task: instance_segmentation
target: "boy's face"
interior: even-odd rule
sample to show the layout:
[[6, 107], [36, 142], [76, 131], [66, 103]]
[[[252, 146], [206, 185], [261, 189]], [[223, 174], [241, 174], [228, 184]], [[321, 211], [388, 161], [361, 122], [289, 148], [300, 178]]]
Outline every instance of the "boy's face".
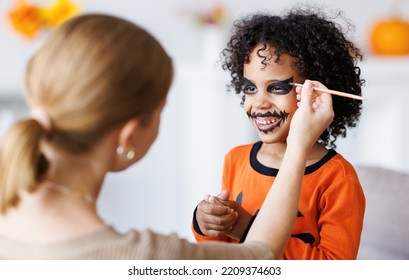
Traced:
[[[285, 142], [288, 135], [291, 120], [294, 113], [297, 108], [297, 104], [295, 88], [287, 84], [291, 81], [298, 82], [303, 80], [292, 66], [293, 58], [287, 54], [282, 54], [277, 64], [274, 57], [272, 57], [271, 48], [266, 50], [260, 50], [261, 46], [257, 46], [251, 54], [249, 63], [244, 64], [243, 74], [244, 78], [243, 89], [245, 95], [244, 108], [252, 123], [257, 129], [260, 138], [263, 142], [268, 144], [273, 143]], [[263, 57], [267, 58], [263, 63]], [[260, 57], [257, 55], [257, 50]]]

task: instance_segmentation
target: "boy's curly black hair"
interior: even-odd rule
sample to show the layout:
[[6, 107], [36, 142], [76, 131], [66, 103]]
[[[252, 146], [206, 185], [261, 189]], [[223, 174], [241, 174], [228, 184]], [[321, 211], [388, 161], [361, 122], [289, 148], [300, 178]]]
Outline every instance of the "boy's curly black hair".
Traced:
[[[231, 76], [231, 86], [237, 94], [242, 93], [243, 75], [243, 65], [249, 62], [249, 56], [255, 47], [260, 44], [275, 48], [276, 62], [280, 59], [280, 54], [288, 54], [294, 58], [294, 65], [303, 78], [320, 81], [330, 89], [353, 93], [361, 96], [361, 87], [365, 81], [360, 78], [360, 69], [356, 64], [363, 59], [359, 49], [354, 43], [347, 39], [341, 26], [334, 21], [328, 19], [322, 12], [308, 8], [296, 8], [291, 10], [283, 16], [277, 16], [259, 13], [244, 17], [234, 22], [231, 37], [226, 47], [222, 52], [222, 68], [229, 71]], [[361, 114], [362, 101], [337, 96], [333, 96], [333, 105], [335, 116], [333, 121], [326, 131], [320, 136], [319, 141], [327, 147], [336, 148], [335, 142], [338, 136], [345, 137], [348, 128], [355, 127]], [[337, 16], [342, 16], [341, 12]]]

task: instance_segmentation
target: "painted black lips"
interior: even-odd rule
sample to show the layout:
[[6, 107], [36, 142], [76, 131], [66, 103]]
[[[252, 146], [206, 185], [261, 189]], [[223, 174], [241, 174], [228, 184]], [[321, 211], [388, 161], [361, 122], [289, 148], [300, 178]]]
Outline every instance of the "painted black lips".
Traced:
[[249, 118], [266, 117], [275, 117], [280, 119], [280, 121], [284, 121], [283, 122], [287, 120], [289, 113], [285, 112], [286, 111], [281, 111], [277, 113], [275, 110], [272, 114], [272, 112], [260, 113], [247, 113], [247, 114]]
[[247, 113], [248, 117], [254, 119], [258, 118], [259, 117], [273, 117], [278, 119], [278, 120], [274, 125], [274, 126], [267, 129], [263, 129], [259, 128], [260, 131], [264, 133], [268, 133], [269, 131], [273, 131], [276, 127], [280, 127], [281, 124], [287, 120], [289, 113], [288, 113], [284, 111], [278, 111], [280, 112], [273, 111], [275, 112], [257, 113]]

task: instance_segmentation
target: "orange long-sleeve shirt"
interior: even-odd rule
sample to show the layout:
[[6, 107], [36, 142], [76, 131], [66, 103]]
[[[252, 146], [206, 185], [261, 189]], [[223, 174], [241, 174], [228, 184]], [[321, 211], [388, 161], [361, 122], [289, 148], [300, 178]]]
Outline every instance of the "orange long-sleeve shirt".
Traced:
[[[283, 255], [283, 259], [356, 259], [359, 247], [365, 209], [365, 198], [357, 175], [353, 166], [334, 150], [330, 150], [319, 162], [307, 167], [304, 175], [297, 216], [292, 233]], [[260, 208], [279, 170], [267, 167], [257, 161], [257, 153], [263, 142], [234, 147], [225, 157], [223, 179], [223, 189], [228, 190], [230, 194], [230, 199], [235, 199], [245, 209], [254, 215]], [[228, 237], [214, 238], [200, 235], [192, 225], [193, 232], [197, 241], [218, 240], [228, 242], [239, 242]]]

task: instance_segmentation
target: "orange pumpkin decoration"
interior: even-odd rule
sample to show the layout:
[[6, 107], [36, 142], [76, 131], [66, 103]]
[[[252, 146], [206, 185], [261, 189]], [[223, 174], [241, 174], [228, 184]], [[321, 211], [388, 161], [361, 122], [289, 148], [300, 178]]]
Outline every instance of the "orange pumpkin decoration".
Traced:
[[409, 22], [399, 18], [392, 18], [383, 20], [377, 22], [372, 29], [371, 34], [370, 41], [372, 50], [375, 54], [382, 55], [405, 55], [409, 54]]

